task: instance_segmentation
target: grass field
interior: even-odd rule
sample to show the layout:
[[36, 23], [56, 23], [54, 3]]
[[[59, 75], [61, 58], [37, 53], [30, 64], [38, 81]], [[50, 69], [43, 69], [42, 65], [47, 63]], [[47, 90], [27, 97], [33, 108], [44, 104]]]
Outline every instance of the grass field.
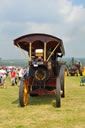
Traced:
[[29, 101], [27, 106], [23, 108], [22, 109], [19, 105], [18, 97], [19, 87], [15, 86], [14, 87], [10, 86], [10, 81], [8, 78], [7, 83], [7, 89], [5, 89], [2, 87], [0, 87], [0, 128], [85, 128], [85, 86], [81, 87], [80, 86], [80, 77], [66, 77], [66, 87], [65, 85], [66, 91], [66, 96], [65, 98], [61, 100], [62, 104], [61, 108], [56, 108], [55, 105], [56, 105], [55, 96], [31, 97], [29, 97]]

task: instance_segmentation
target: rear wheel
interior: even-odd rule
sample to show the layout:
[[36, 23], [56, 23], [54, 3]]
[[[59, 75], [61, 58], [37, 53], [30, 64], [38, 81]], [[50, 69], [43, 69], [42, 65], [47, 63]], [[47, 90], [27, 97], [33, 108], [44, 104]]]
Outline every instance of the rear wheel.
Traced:
[[66, 66], [62, 65], [60, 71], [60, 76], [61, 80], [60, 78], [61, 84], [61, 89], [63, 92], [61, 96], [62, 97], [64, 98], [65, 96], [65, 67]]
[[61, 78], [57, 77], [56, 82], [56, 107], [60, 107], [61, 106], [61, 102], [60, 89], [60, 79]]
[[20, 106], [23, 107], [26, 105], [27, 105], [28, 99], [28, 80], [22, 80], [20, 84], [19, 91], [19, 98]]

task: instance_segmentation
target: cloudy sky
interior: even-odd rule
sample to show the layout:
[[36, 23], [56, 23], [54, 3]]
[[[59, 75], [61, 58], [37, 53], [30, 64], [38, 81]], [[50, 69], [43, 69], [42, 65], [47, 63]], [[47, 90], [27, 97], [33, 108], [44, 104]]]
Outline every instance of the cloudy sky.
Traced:
[[34, 33], [45, 33], [53, 35], [58, 37], [62, 39], [64, 43], [65, 51], [65, 57], [78, 57], [82, 58], [85, 57], [85, 0], [0, 0], [0, 58], [5, 59], [19, 59], [24, 58], [23, 54], [21, 52], [17, 47], [13, 45], [13, 40], [20, 36], [27, 34]]

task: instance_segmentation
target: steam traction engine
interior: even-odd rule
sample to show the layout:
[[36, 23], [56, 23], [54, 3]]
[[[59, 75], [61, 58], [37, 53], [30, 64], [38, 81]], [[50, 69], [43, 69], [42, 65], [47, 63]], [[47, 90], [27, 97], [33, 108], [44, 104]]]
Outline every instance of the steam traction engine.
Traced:
[[46, 34], [31, 34], [23, 36], [22, 36], [14, 40], [14, 45], [15, 45], [20, 48], [23, 53], [25, 52], [23, 50], [27, 51], [29, 56], [29, 60], [27, 57], [27, 59], [29, 62], [29, 76], [27, 75], [24, 76], [20, 84], [19, 91], [19, 100], [21, 107], [25, 107], [23, 106], [27, 105], [29, 95], [33, 96], [38, 95], [40, 96], [48, 94], [55, 94], [56, 98], [56, 107], [60, 107], [61, 105], [61, 97], [65, 97], [64, 83], [65, 77], [65, 65], [60, 63], [59, 64], [58, 58], [63, 56], [65, 52], [64, 53], [64, 48], [62, 40], [56, 37]]

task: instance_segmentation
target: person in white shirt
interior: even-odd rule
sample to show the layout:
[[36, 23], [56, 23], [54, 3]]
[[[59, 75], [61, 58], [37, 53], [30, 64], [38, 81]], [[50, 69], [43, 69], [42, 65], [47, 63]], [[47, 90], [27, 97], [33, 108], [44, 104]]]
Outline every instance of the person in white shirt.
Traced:
[[6, 76], [7, 72], [3, 69], [1, 69], [0, 72], [2, 78], [1, 79], [1, 85], [2, 83], [5, 89], [6, 87]]
[[3, 76], [1, 72], [1, 69], [0, 72], [0, 85], [2, 85], [2, 76]]

